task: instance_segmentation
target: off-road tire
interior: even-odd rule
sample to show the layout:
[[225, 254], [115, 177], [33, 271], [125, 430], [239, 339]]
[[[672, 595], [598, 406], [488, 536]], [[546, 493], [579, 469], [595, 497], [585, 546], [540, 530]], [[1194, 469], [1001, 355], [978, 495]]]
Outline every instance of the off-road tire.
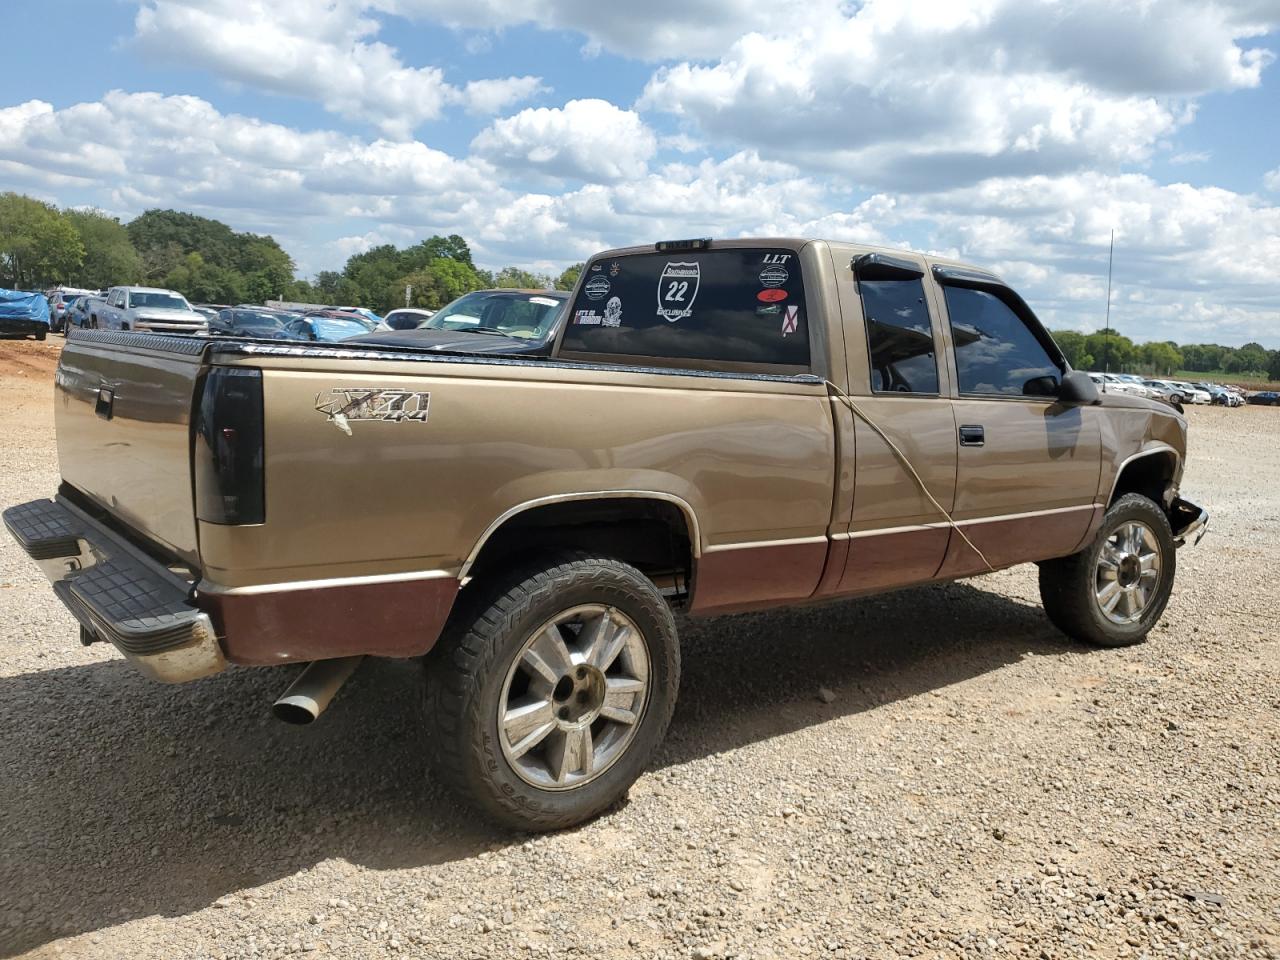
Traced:
[[[454, 793], [497, 823], [522, 831], [537, 832], [567, 828], [593, 818], [620, 800], [645, 768], [666, 733], [677, 697], [680, 667], [677, 633], [671, 611], [654, 584], [633, 566], [605, 557], [575, 553], [545, 558], [466, 589], [438, 644], [425, 659], [427, 736], [435, 772]], [[582, 604], [605, 604], [619, 609], [641, 629], [649, 658], [649, 699], [634, 736], [619, 758], [595, 779], [569, 790], [543, 790], [523, 780], [512, 768], [500, 745], [497, 716], [503, 685], [513, 660], [533, 631], [560, 612]]]
[[[1142, 642], [1161, 617], [1170, 597], [1176, 573], [1176, 549], [1170, 524], [1163, 510], [1149, 498], [1136, 493], [1122, 495], [1107, 511], [1097, 535], [1085, 549], [1067, 557], [1044, 562], [1039, 566], [1039, 584], [1043, 607], [1051, 622], [1068, 636], [1086, 643], [1106, 647], [1122, 647]], [[1160, 580], [1152, 599], [1140, 618], [1131, 624], [1117, 624], [1105, 616], [1094, 593], [1099, 556], [1107, 540], [1121, 525], [1132, 520], [1140, 521], [1149, 528], [1157, 540], [1161, 556]]]

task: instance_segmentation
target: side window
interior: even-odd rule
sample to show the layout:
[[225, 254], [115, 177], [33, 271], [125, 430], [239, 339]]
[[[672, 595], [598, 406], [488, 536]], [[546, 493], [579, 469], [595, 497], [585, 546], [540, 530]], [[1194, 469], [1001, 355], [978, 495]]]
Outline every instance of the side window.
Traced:
[[992, 294], [983, 290], [945, 286], [945, 295], [953, 339], [960, 393], [999, 396], [1054, 396], [1063, 373], [1028, 326], [1004, 303]]
[[775, 248], [728, 248], [631, 255], [591, 263], [572, 308], [559, 350], [564, 359], [608, 360], [676, 368], [790, 374], [810, 370], [810, 343], [802, 268], [795, 250]]
[[870, 358], [872, 389], [876, 392], [895, 392], [936, 395], [940, 391], [933, 333], [921, 279], [860, 281], [858, 285], [862, 300]]

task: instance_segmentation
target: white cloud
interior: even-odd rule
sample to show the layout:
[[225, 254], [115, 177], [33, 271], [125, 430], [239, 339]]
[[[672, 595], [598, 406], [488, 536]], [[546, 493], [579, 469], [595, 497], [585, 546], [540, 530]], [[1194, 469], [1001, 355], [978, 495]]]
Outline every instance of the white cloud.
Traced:
[[1275, 169], [1265, 174], [1263, 179], [1265, 188], [1274, 192], [1280, 192], [1280, 166]]
[[1183, 152], [1172, 155], [1169, 159], [1170, 164], [1181, 165], [1201, 164], [1206, 163], [1212, 159], [1212, 154], [1207, 151], [1193, 151], [1189, 152]]
[[657, 141], [653, 133], [634, 112], [621, 109], [603, 99], [572, 100], [560, 108], [526, 109], [511, 117], [499, 119], [475, 138], [472, 147], [477, 154], [510, 167], [560, 178], [570, 178], [606, 183], [635, 178], [644, 175], [647, 162], [657, 149]]
[[470, 0], [464, 4], [451, 0], [371, 0], [368, 4], [406, 17], [436, 21], [454, 27], [498, 31], [527, 23], [550, 30], [569, 30], [588, 37], [587, 55], [603, 50], [648, 60], [715, 57], [741, 35], [754, 31], [773, 32], [801, 18], [819, 17], [840, 7], [840, 0], [677, 0], [650, 0], [642, 4], [631, 3], [601, 4], [595, 0]]
[[420, 124], [437, 118], [448, 105], [461, 104], [476, 112], [495, 112], [542, 90], [539, 77], [519, 77], [474, 81], [462, 90], [448, 83], [439, 67], [408, 67], [390, 45], [374, 40], [380, 24], [365, 13], [375, 5], [355, 0], [299, 0], [285, 4], [265, 0], [143, 0], [135, 19], [135, 43], [147, 55], [203, 67], [224, 79], [280, 94], [316, 100], [327, 110], [350, 119], [372, 122], [387, 136], [406, 140]]
[[1274, 342], [1274, 305], [1280, 289], [1280, 208], [1222, 188], [1160, 183], [1139, 173], [1117, 176], [1090, 174], [991, 180], [976, 186], [937, 194], [899, 197], [880, 222], [898, 230], [913, 222], [922, 225], [935, 245], [982, 264], [1034, 264], [1034, 272], [1015, 266], [1009, 277], [1023, 282], [1028, 299], [1051, 322], [1092, 326], [1102, 305], [1110, 230], [1115, 229], [1115, 283], [1121, 294], [1143, 293], [1126, 312], [1112, 317], [1124, 332], [1141, 339], [1186, 339], [1214, 335], [1239, 343], [1251, 338]]
[[[1124, 9], [1100, 0], [990, 0], [967, 4], [922, 0], [869, 0], [848, 14], [820, 7], [815, 15], [785, 20], [769, 31], [744, 35], [712, 62], [681, 62], [655, 72], [638, 106], [675, 115], [693, 132], [723, 144], [752, 145], [761, 153], [839, 172], [859, 183], [921, 190], [975, 182], [987, 177], [1052, 173], [1146, 161], [1168, 136], [1194, 118], [1191, 97], [1209, 91], [1256, 86], [1272, 54], [1241, 45], [1264, 29], [1266, 18], [1192, 0], [1153, 0]], [[1270, 22], [1280, 21], [1280, 10], [1271, 10]]]

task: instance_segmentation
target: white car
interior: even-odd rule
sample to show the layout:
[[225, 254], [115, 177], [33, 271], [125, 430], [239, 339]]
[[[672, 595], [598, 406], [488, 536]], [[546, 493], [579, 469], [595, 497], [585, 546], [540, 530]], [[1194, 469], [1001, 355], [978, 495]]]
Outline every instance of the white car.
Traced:
[[1211, 394], [1206, 390], [1200, 389], [1190, 383], [1178, 381], [1171, 382], [1179, 389], [1185, 399], [1184, 402], [1207, 405], [1211, 403]]
[[1087, 375], [1101, 388], [1103, 392], [1118, 393], [1144, 397], [1149, 396], [1147, 388], [1141, 384], [1136, 384], [1113, 374], [1092, 372]]

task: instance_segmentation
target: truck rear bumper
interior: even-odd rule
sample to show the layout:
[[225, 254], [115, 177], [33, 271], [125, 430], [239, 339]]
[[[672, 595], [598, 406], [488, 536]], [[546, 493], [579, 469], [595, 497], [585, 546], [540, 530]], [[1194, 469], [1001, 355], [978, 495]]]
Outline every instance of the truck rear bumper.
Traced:
[[84, 628], [110, 642], [144, 675], [165, 683], [185, 682], [220, 672], [227, 664], [209, 617], [190, 602], [190, 584], [59, 496], [56, 500], [38, 500], [9, 508], [3, 512], [4, 525], [51, 580], [54, 591]]

